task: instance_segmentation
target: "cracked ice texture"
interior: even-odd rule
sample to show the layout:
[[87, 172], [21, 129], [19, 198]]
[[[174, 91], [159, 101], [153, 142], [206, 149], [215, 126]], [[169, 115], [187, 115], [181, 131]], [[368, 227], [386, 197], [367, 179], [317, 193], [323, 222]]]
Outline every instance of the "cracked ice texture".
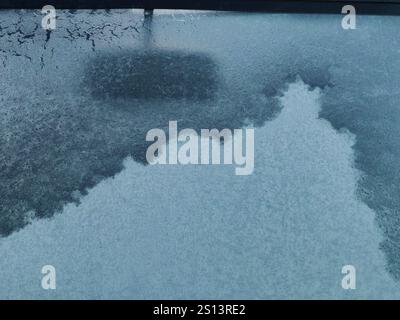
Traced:
[[[0, 195], [0, 231], [4, 236], [24, 226], [34, 217], [51, 217], [69, 202], [78, 203], [81, 195], [104, 179], [123, 170], [123, 160], [128, 156], [142, 164], [145, 132], [154, 127], [164, 128], [170, 120], [179, 120], [180, 128], [237, 128], [249, 124], [259, 127], [279, 115], [280, 107], [276, 98], [298, 75], [308, 86], [321, 88], [321, 116], [330, 121], [335, 129], [346, 129], [355, 135], [354, 152], [354, 166], [361, 171], [356, 195], [375, 211], [377, 221], [383, 236], [381, 245], [387, 260], [386, 266], [394, 278], [400, 278], [399, 242], [400, 172], [398, 164], [400, 159], [399, 120], [399, 85], [400, 63], [398, 30], [400, 26], [400, 17], [359, 16], [356, 30], [345, 31], [341, 27], [341, 15], [284, 15], [225, 13], [155, 14], [151, 35], [143, 24], [141, 15], [122, 11], [95, 11], [59, 12], [56, 30], [50, 34], [39, 28], [42, 16], [32, 11], [5, 11], [0, 13], [1, 94], [0, 99]], [[133, 68], [125, 68], [117, 63], [129, 61], [129, 51], [135, 58], [138, 51], [146, 52], [150, 48], [160, 56], [174, 50], [176, 58], [185, 55], [198, 58], [198, 64], [190, 67], [179, 64], [179, 59], [172, 59], [177, 68], [187, 68], [193, 75], [206, 72], [214, 82], [193, 82], [193, 89], [211, 91], [211, 100], [191, 99], [183, 94], [183, 99], [140, 99], [136, 97], [105, 97], [94, 92], [92, 84], [130, 78]], [[105, 74], [101, 63], [111, 63], [107, 70], [128, 73], [112, 78], [113, 74]], [[135, 81], [121, 84], [121, 92], [136, 91]], [[327, 195], [334, 198], [342, 194], [338, 191]], [[304, 175], [304, 184], [313, 183]], [[321, 212], [328, 210], [321, 202]], [[161, 64], [160, 73], [168, 69]], [[159, 85], [163, 91], [168, 82]], [[132, 198], [143, 196], [139, 191]], [[260, 196], [257, 201], [262, 204], [264, 198]], [[241, 187], [244, 191], [248, 186], [244, 183]]]

